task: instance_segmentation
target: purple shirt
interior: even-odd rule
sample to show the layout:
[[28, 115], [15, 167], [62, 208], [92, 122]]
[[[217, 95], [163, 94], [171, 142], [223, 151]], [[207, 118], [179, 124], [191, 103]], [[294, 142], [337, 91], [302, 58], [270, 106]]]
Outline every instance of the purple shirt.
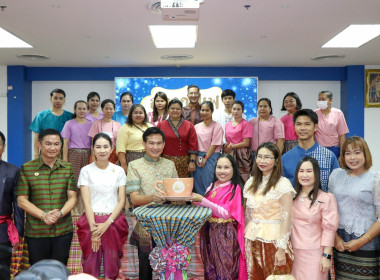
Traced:
[[94, 121], [99, 119], [103, 119], [104, 115], [102, 112], [99, 112], [99, 116], [100, 117], [96, 118], [93, 116], [92, 116], [90, 112], [87, 112], [86, 115], [86, 120], [91, 121], [89, 122], [94, 122]]
[[90, 149], [91, 147], [91, 138], [88, 134], [92, 124], [93, 123], [87, 120], [86, 119], [86, 123], [80, 123], [78, 122], [74, 119], [73, 119], [66, 122], [61, 134], [62, 137], [69, 140], [70, 141], [68, 147], [70, 149]]

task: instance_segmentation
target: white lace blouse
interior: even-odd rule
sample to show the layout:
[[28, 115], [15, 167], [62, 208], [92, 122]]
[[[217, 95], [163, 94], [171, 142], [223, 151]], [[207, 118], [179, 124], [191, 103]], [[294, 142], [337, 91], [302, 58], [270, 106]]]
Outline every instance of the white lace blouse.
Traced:
[[268, 177], [263, 177], [263, 181], [256, 193], [249, 189], [253, 181], [252, 177], [247, 181], [244, 188], [243, 195], [247, 200], [245, 219], [245, 238], [253, 241], [258, 240], [267, 243], [273, 243], [278, 248], [286, 249], [289, 239], [291, 228], [291, 223], [292, 203], [296, 192], [288, 179], [282, 176], [277, 185], [264, 195], [262, 193], [269, 179], [269, 175]]

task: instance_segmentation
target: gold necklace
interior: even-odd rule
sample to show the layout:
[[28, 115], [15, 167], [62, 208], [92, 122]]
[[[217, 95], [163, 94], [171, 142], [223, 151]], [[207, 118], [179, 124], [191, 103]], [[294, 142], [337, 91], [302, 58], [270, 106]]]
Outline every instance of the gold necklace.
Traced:
[[218, 187], [221, 185], [217, 185], [216, 187], [215, 185], [215, 188], [211, 195], [211, 198], [214, 198], [216, 195], [218, 191], [221, 187]]

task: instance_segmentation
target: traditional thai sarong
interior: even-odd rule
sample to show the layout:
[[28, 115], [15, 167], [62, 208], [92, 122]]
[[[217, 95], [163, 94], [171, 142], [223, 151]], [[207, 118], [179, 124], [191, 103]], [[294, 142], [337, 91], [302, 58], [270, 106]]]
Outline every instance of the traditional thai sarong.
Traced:
[[240, 175], [243, 185], [244, 185], [249, 178], [253, 162], [253, 155], [250, 147], [246, 147], [246, 148], [233, 149], [230, 154], [233, 156], [237, 163]]
[[81, 261], [82, 253], [79, 242], [77, 232], [77, 222], [79, 218], [79, 216], [72, 216], [73, 222], [73, 236], [70, 248], [69, 258], [67, 263], [67, 267], [71, 273], [72, 275], [76, 274], [83, 273], [83, 269]]
[[[215, 153], [210, 156], [210, 157], [206, 162], [205, 166], [204, 167], [200, 167], [196, 166], [196, 171], [191, 174], [191, 175], [194, 179], [194, 191], [200, 195], [204, 195], [207, 189], [213, 181], [216, 163], [220, 155], [220, 153]], [[203, 158], [206, 154], [205, 152], [198, 152], [198, 153], [197, 157], [201, 157]]]
[[127, 165], [132, 161], [143, 157], [145, 153], [145, 151], [144, 150], [136, 151], [131, 151], [127, 150], [126, 153], [126, 161]]
[[79, 174], [82, 167], [89, 164], [89, 158], [91, 154], [91, 150], [89, 149], [69, 149], [68, 152], [68, 160], [72, 165], [73, 172], [76, 179], [77, 180], [78, 180]]
[[282, 154], [284, 154], [298, 145], [298, 140], [285, 140], [284, 143], [283, 147], [283, 151]]
[[[124, 215], [122, 214], [111, 224], [107, 230], [101, 237], [101, 245], [98, 252], [93, 252], [92, 248], [90, 228], [85, 214], [83, 214], [77, 223], [78, 229], [78, 237], [82, 252], [82, 258], [83, 272], [90, 274], [96, 277], [100, 276], [100, 269], [102, 258], [103, 260], [105, 276], [110, 279], [115, 279], [118, 275], [121, 264], [120, 260], [122, 256], [122, 248], [128, 237], [128, 224]], [[97, 223], [103, 223], [111, 216], [108, 214], [103, 216], [94, 215], [95, 221]]]
[[[337, 279], [344, 279], [353, 280], [362, 279], [369, 280], [380, 279], [380, 235], [374, 239], [355, 252], [349, 252], [347, 251], [341, 252], [334, 249], [335, 273]], [[353, 234], [349, 234], [342, 229], [338, 229], [338, 235], [346, 242], [354, 239], [358, 239], [359, 237]]]
[[184, 156], [171, 156], [163, 155], [163, 157], [170, 160], [174, 162], [178, 175], [179, 178], [186, 178], [190, 177], [190, 172], [188, 171], [189, 161], [190, 157], [188, 155]]
[[274, 269], [275, 256], [277, 249], [273, 243], [265, 243], [258, 240], [253, 241], [249, 240], [246, 240], [246, 251], [248, 271], [248, 278], [251, 280], [265, 280], [270, 274], [271, 276], [274, 270], [274, 275], [290, 274], [292, 269], [293, 259], [293, 252], [292, 247], [290, 241], [286, 250], [285, 249], [286, 264], [282, 266], [276, 266], [275, 272]]
[[[239, 259], [241, 252], [237, 236], [237, 222], [233, 219], [229, 219], [222, 223], [207, 221], [200, 231], [201, 239], [201, 253], [205, 268], [206, 279], [215, 280], [219, 279], [230, 280], [238, 279], [239, 273], [238, 266], [239, 268]], [[222, 219], [214, 219], [218, 221]], [[209, 219], [212, 221], [213, 218]]]

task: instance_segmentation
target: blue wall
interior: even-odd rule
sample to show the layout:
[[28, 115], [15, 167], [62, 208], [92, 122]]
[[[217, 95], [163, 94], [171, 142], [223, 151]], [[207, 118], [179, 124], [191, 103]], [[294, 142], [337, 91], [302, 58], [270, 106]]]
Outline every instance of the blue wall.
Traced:
[[267, 81], [273, 80], [294, 81], [341, 81], [341, 108], [345, 114], [350, 131], [349, 135], [364, 136], [364, 66], [330, 67], [178, 67], [125, 67], [121, 68], [109, 67], [91, 68], [75, 67], [38, 67], [8, 66], [8, 86], [12, 86], [13, 90], [8, 90], [8, 161], [19, 166], [30, 158], [31, 150], [31, 133], [28, 128], [31, 121], [31, 106], [32, 102], [31, 89], [31, 81], [113, 81], [115, 77], [239, 77], [254, 76]]

